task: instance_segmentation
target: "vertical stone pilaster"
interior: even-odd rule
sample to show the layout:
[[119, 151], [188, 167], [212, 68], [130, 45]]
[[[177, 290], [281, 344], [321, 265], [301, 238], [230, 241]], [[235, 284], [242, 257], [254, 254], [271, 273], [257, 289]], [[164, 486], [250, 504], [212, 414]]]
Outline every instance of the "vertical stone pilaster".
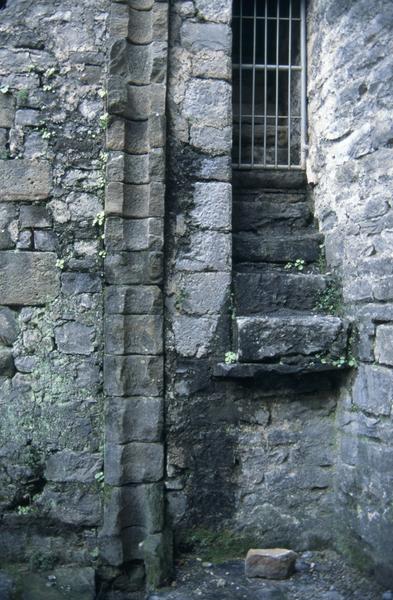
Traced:
[[[165, 178], [165, 110], [168, 20], [166, 2], [134, 0], [127, 4], [113, 1], [111, 13], [108, 88], [107, 168], [105, 241], [107, 254], [105, 260], [105, 363], [104, 382], [106, 397], [106, 417], [105, 480], [108, 491], [104, 525], [101, 535], [101, 553], [106, 562], [116, 567], [131, 563], [139, 573], [143, 563], [147, 585], [154, 588], [168, 578], [171, 564], [171, 537], [165, 529], [163, 480], [164, 474], [163, 413], [164, 374], [163, 369], [163, 257]], [[152, 559], [152, 547], [161, 549]]]
[[223, 521], [231, 503], [228, 499], [232, 494], [230, 468], [233, 444], [215, 409], [223, 400], [211, 377], [212, 367], [231, 349], [229, 316], [232, 258], [231, 210], [232, 206], [231, 181], [232, 111], [231, 100], [231, 20], [232, 2], [209, 2], [199, 0], [194, 2], [172, 2], [171, 13], [168, 90], [168, 165], [166, 283], [166, 323], [167, 381], [166, 398], [167, 476], [166, 483], [169, 512], [178, 541], [182, 542], [182, 531]]

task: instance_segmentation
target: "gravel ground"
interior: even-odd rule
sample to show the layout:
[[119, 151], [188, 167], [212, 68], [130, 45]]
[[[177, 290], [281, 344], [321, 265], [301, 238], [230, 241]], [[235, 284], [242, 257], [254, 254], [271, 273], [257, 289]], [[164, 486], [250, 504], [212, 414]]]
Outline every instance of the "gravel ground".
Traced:
[[393, 600], [393, 596], [373, 581], [364, 577], [357, 571], [345, 564], [342, 558], [335, 553], [330, 552], [306, 552], [299, 557], [295, 574], [289, 580], [271, 581], [260, 579], [247, 579], [244, 574], [244, 562], [240, 560], [229, 561], [219, 564], [206, 563], [199, 560], [189, 560], [178, 563], [176, 581], [171, 587], [149, 595], [147, 600], [316, 600]]

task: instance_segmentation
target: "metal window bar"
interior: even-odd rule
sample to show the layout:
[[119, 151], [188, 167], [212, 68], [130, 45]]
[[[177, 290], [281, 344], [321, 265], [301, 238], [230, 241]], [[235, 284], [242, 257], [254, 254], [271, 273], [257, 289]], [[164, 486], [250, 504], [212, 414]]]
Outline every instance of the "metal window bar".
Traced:
[[234, 37], [233, 82], [238, 88], [234, 94], [234, 103], [239, 103], [234, 109], [234, 154], [233, 165], [237, 168], [301, 169], [305, 168], [306, 147], [306, 0], [240, 0], [238, 12], [232, 16], [239, 35]]

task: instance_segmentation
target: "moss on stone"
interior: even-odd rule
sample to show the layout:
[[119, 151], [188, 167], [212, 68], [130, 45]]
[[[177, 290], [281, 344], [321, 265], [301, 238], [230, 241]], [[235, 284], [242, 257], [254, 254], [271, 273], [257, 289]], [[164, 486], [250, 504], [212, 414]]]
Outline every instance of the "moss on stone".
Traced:
[[185, 530], [180, 533], [177, 546], [181, 554], [191, 554], [199, 557], [205, 560], [217, 563], [227, 560], [237, 558], [243, 558], [251, 547], [255, 547], [261, 544], [252, 535], [246, 535], [225, 529], [216, 530], [205, 528], [194, 528]]

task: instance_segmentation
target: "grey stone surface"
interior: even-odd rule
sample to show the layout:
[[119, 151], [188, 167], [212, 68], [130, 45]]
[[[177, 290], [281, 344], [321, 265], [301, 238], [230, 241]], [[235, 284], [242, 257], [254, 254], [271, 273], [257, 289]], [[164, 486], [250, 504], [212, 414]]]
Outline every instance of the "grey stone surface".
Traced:
[[72, 482], [91, 483], [95, 481], [95, 475], [101, 470], [102, 464], [102, 456], [88, 453], [79, 453], [66, 449], [50, 456], [46, 464], [45, 473], [46, 480], [57, 482]]
[[9, 128], [13, 126], [14, 119], [15, 105], [15, 100], [11, 94], [3, 94], [2, 92], [0, 99], [0, 127], [5, 128]]
[[0, 268], [2, 275], [0, 282], [0, 303], [4, 305], [38, 305], [47, 303], [54, 299], [58, 292], [59, 288], [59, 279], [55, 264], [56, 262], [56, 255], [52, 253], [41, 252], [37, 253], [29, 252], [17, 253], [5, 251], [7, 252], [0, 252]]
[[248, 232], [234, 235], [234, 256], [237, 261], [248, 261], [282, 263], [294, 262], [299, 259], [309, 263], [317, 261], [320, 255], [320, 249], [323, 239], [321, 235], [313, 233], [300, 236], [275, 236], [265, 237], [252, 233]]
[[150, 250], [157, 251], [161, 249], [163, 244], [163, 223], [162, 219], [154, 218], [125, 220], [111, 217], [107, 219], [105, 233], [106, 244], [109, 251], [115, 252], [124, 251], [131, 251]]
[[193, 198], [194, 206], [191, 212], [191, 218], [196, 227], [203, 228], [227, 231], [231, 230], [231, 188], [230, 184], [218, 182], [208, 182], [204, 183], [195, 183]]
[[191, 235], [189, 246], [183, 254], [178, 260], [177, 267], [179, 270], [190, 271], [202, 271], [209, 270], [224, 271], [229, 271], [230, 263], [231, 240], [229, 234], [212, 231], [197, 231]]
[[315, 309], [327, 287], [326, 278], [320, 275], [296, 273], [284, 273], [265, 269], [262, 273], [236, 273], [234, 279], [234, 290], [237, 308], [240, 314], [244, 315], [270, 312], [279, 309], [289, 309], [296, 310], [300, 308], [307, 310]]
[[106, 482], [111, 485], [121, 485], [133, 483], [156, 482], [160, 481], [163, 476], [163, 463], [164, 457], [162, 444], [155, 443], [132, 442], [124, 445], [107, 444], [105, 450], [105, 466], [106, 464], [105, 478]]
[[40, 111], [33, 109], [20, 109], [16, 111], [15, 118], [15, 125], [18, 126], [33, 126], [33, 127], [38, 125], [40, 120]]
[[163, 318], [159, 315], [129, 315], [125, 316], [119, 315], [106, 316], [105, 325], [105, 344], [107, 352], [113, 354], [161, 354], [163, 351]]
[[0, 194], [0, 201], [15, 201], [19, 200], [30, 201], [42, 199], [47, 199], [50, 193], [51, 185], [51, 173], [48, 161], [21, 160], [15, 161], [8, 161], [0, 160], [0, 178], [4, 182]]
[[55, 231], [34, 231], [34, 248], [38, 251], [51, 252], [56, 250], [58, 246], [57, 237]]
[[20, 222], [21, 228], [47, 228], [51, 227], [52, 223], [52, 218], [47, 208], [43, 206], [32, 204], [34, 205], [22, 205], [20, 208]]
[[109, 314], [160, 314], [163, 309], [163, 303], [161, 289], [157, 286], [148, 286], [141, 285], [137, 286], [110, 286], [105, 289], [106, 297], [106, 309]]
[[105, 262], [105, 276], [109, 284], [161, 284], [163, 276], [163, 256], [161, 252], [138, 251], [140, 252], [123, 252], [118, 254], [108, 255]]
[[161, 533], [150, 535], [143, 541], [143, 554], [146, 570], [147, 589], [155, 589], [161, 586], [171, 579], [173, 571], [173, 548], [172, 533], [167, 529]]
[[339, 317], [312, 315], [310, 316], [270, 317], [240, 317], [236, 319], [237, 329], [237, 338], [239, 358], [240, 362], [251, 362], [293, 357], [295, 362], [297, 354], [304, 357], [320, 354], [336, 358], [346, 355], [347, 333], [347, 327]]
[[92, 353], [94, 349], [94, 328], [79, 322], [74, 321], [55, 328], [55, 338], [57, 347], [60, 352], [67, 354], [77, 354], [88, 355]]
[[359, 368], [353, 389], [353, 401], [355, 405], [372, 414], [390, 416], [393, 403], [393, 374], [391, 370], [387, 368], [375, 365], [363, 365]]
[[163, 430], [163, 400], [159, 398], [142, 397], [126, 398], [109, 398], [107, 402], [106, 409], [107, 428], [106, 431], [107, 440], [112, 443], [122, 444], [133, 441], [146, 442], [156, 442], [161, 441]]
[[227, 24], [230, 20], [232, 15], [232, 5], [230, 0], [219, 0], [213, 3], [208, 0], [195, 0], [195, 5], [198, 16], [208, 21], [226, 22]]
[[155, 356], [112, 356], [108, 355], [105, 359], [105, 364], [104, 377], [106, 393], [111, 396], [139, 396], [144, 394], [148, 396], [161, 396], [163, 389], [163, 362], [161, 357]]
[[393, 325], [379, 325], [376, 330], [375, 351], [375, 358], [379, 363], [388, 365], [393, 366]]
[[14, 362], [11, 349], [0, 348], [0, 377], [13, 377], [15, 370], [14, 366]]
[[231, 89], [228, 83], [221, 81], [192, 79], [186, 91], [184, 102], [184, 116], [189, 119], [191, 123], [205, 124], [214, 127], [229, 125]]
[[301, 228], [306, 228], [312, 221], [312, 217], [310, 204], [303, 191], [288, 193], [261, 193], [257, 191], [250, 191], [239, 189], [234, 193], [233, 221], [234, 231], [257, 231], [262, 234], [274, 231], [284, 231], [296, 233]]
[[79, 527], [91, 527], [98, 526], [101, 516], [101, 502], [98, 494], [94, 491], [82, 488], [70, 488], [56, 489], [51, 486], [47, 485], [43, 493], [37, 501], [37, 505], [41, 507], [54, 522]]
[[195, 356], [200, 358], [210, 353], [212, 348], [212, 341], [217, 329], [218, 321], [217, 317], [197, 317], [180, 315], [174, 318], [173, 324], [175, 348], [179, 356], [185, 356], [190, 357]]
[[[392, 6], [387, 0], [380, 3], [373, 19], [369, 19], [369, 5], [363, 0], [353, 5], [334, 2], [329, 7], [320, 2], [311, 7], [309, 18], [313, 25], [310, 31], [309, 51], [311, 56], [309, 87], [310, 108], [309, 139], [311, 151], [308, 162], [308, 177], [313, 182], [316, 213], [326, 229], [328, 260], [343, 273], [344, 301], [355, 323], [360, 320], [359, 337], [362, 365], [356, 378], [353, 391], [353, 405], [350, 417], [352, 436], [347, 453], [348, 437], [343, 434], [337, 483], [339, 491], [337, 509], [342, 526], [338, 531], [339, 543], [358, 564], [361, 559], [374, 571], [375, 577], [387, 587], [391, 586], [392, 549], [387, 539], [392, 536], [391, 520], [387, 516], [386, 498], [390, 495], [390, 484], [386, 479], [372, 476], [375, 462], [370, 459], [376, 443], [371, 436], [380, 437], [375, 425], [364, 426], [375, 414], [382, 422], [390, 412], [389, 314], [390, 310], [389, 269], [391, 246], [389, 236], [391, 211], [386, 204], [392, 177], [390, 166], [392, 150], [387, 142], [390, 125], [386, 120], [386, 111], [390, 112], [392, 79], [387, 76], [391, 62], [392, 26]], [[343, 389], [339, 400], [340, 416], [348, 415], [347, 394]], [[375, 497], [363, 491], [378, 485], [378, 491]], [[374, 46], [370, 37], [377, 34], [380, 48]], [[335, 100], [329, 95], [332, 88], [340, 90]], [[366, 301], [369, 305], [364, 318], [362, 306]], [[386, 367], [378, 367], [377, 362], [385, 363]], [[375, 64], [370, 74], [369, 63]], [[382, 442], [378, 453], [382, 458]], [[335, 20], [334, 34], [330, 27]], [[372, 513], [373, 520], [366, 519]]]
[[17, 321], [17, 316], [15, 312], [6, 307], [2, 307], [0, 310], [0, 343], [8, 346], [12, 346], [16, 339], [19, 331], [19, 327]]
[[174, 301], [176, 306], [179, 311], [192, 315], [220, 314], [228, 300], [229, 294], [228, 290], [231, 280], [229, 273], [213, 272], [203, 272], [201, 273], [179, 273], [174, 281], [173, 294]]
[[194, 22], [185, 20], [181, 28], [181, 41], [182, 47], [193, 52], [201, 50], [218, 50], [229, 51], [231, 43], [231, 31], [229, 26], [221, 24]]
[[63, 293], [69, 295], [73, 295], [85, 293], [99, 293], [102, 288], [102, 283], [99, 275], [90, 273], [63, 273], [61, 276], [61, 285]]
[[[2, 417], [0, 427], [1, 468], [0, 473], [2, 528], [1, 563], [15, 564], [17, 596], [57, 599], [65, 594], [77, 600], [95, 597], [94, 582], [97, 559], [96, 539], [101, 522], [102, 486], [94, 477], [94, 463], [100, 470], [103, 432], [102, 351], [102, 258], [98, 253], [103, 249], [102, 230], [92, 222], [103, 207], [105, 133], [102, 126], [105, 122], [106, 59], [104, 49], [107, 45], [110, 1], [100, 0], [94, 5], [84, 0], [76, 4], [65, 0], [61, 5], [8, 2], [1, 14], [0, 173], [1, 181], [0, 202], [0, 355]], [[88, 356], [72, 351], [71, 331], [67, 341], [69, 353], [60, 352], [56, 344], [56, 328], [79, 321], [96, 344]], [[51, 570], [55, 565], [59, 570], [54, 581], [32, 570]], [[89, 339], [78, 339], [82, 347], [90, 344]]]

